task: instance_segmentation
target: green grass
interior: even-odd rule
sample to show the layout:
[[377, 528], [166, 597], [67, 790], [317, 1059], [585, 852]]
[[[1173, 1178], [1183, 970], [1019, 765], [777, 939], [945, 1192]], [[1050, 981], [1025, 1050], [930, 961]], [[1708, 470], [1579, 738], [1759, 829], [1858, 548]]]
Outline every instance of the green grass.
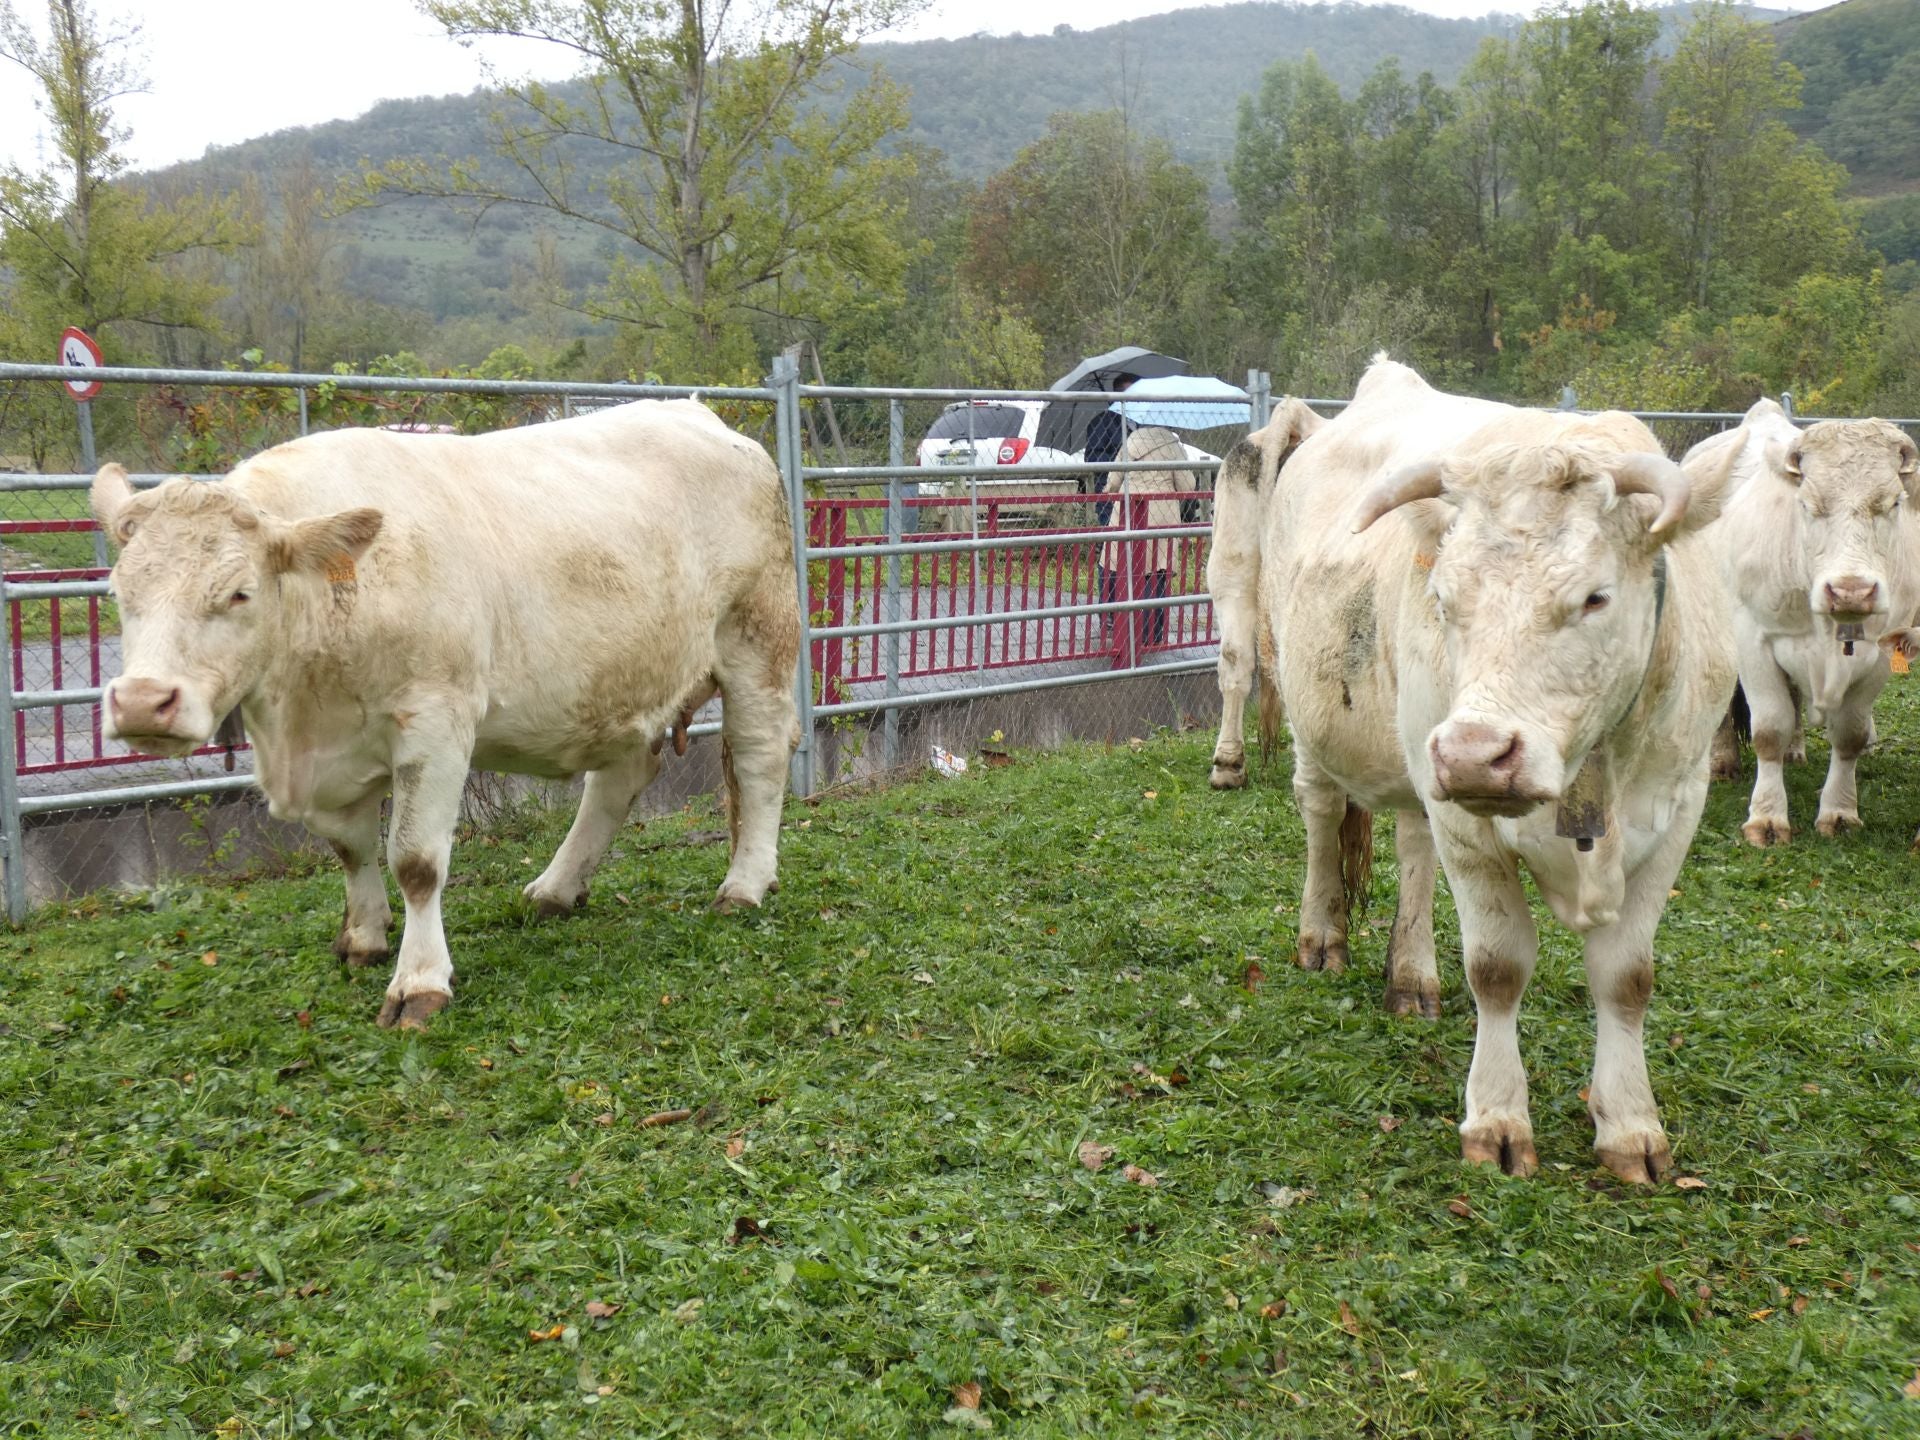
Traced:
[[[940, 1436], [989, 1420], [1001, 1435], [1390, 1436], [1879, 1436], [1920, 1434], [1920, 1403], [1901, 1394], [1920, 1360], [1919, 920], [1906, 844], [1920, 807], [1910, 680], [1864, 769], [1865, 834], [1762, 854], [1737, 844], [1744, 789], [1720, 786], [1662, 929], [1649, 1061], [1682, 1169], [1706, 1187], [1631, 1193], [1594, 1167], [1582, 1101], [1592, 1028], [1573, 939], [1551, 928], [1522, 1023], [1543, 1172], [1528, 1182], [1460, 1166], [1454, 1133], [1473, 1032], [1450, 911], [1442, 914], [1443, 1020], [1389, 1020], [1377, 1004], [1392, 868], [1356, 929], [1354, 973], [1312, 976], [1290, 965], [1301, 843], [1281, 760], [1239, 795], [1206, 790], [1206, 735], [1016, 758], [1010, 766], [789, 807], [779, 895], [754, 916], [707, 914], [725, 860], [708, 813], [628, 829], [582, 917], [535, 926], [517, 900], [556, 836], [548, 824], [461, 844], [446, 904], [459, 996], [424, 1036], [373, 1028], [383, 975], [349, 975], [327, 953], [341, 894], [331, 873], [72, 905], [7, 938], [0, 990], [0, 1426], [25, 1434]], [[641, 1129], [641, 1116], [679, 1106], [703, 1112], [690, 1122]], [[1794, 775], [1796, 818], [1811, 817], [1814, 771]], [[1075, 1160], [1082, 1140], [1116, 1152], [1097, 1174]], [[980, 1385], [979, 1414], [948, 1412], [965, 1384]]]

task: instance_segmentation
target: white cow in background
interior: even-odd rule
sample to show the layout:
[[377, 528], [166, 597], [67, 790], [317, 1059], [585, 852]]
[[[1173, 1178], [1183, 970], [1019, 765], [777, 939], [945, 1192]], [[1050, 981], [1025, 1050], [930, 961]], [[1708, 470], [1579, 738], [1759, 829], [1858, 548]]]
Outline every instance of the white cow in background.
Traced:
[[394, 797], [387, 854], [405, 901], [406, 924], [379, 1023], [417, 1027], [450, 1001], [453, 974], [440, 905], [464, 780], [471, 768], [559, 777], [588, 772], [579, 812], [562, 846], [526, 893], [543, 914], [574, 909], [613, 836], [658, 768], [661, 737], [717, 692], [723, 696], [723, 767], [730, 803], [732, 859], [716, 905], [758, 904], [774, 882], [777, 833], [788, 758], [798, 736], [792, 685], [799, 630], [788, 505], [769, 457], [698, 403], [641, 401], [570, 420], [469, 438], [346, 430], [303, 438], [256, 455], [221, 484], [174, 480], [138, 496], [116, 464], [95, 477], [92, 510], [121, 551], [111, 579], [124, 622], [124, 672], [105, 687], [105, 731], [143, 751], [177, 756], [205, 743], [230, 709], [242, 711], [271, 811], [327, 838], [347, 869], [346, 913], [334, 948], [353, 964], [386, 956], [391, 912], [377, 861], [383, 798]]
[[[1245, 708], [1255, 680], [1262, 547], [1270, 505], [1282, 466], [1296, 448], [1325, 422], [1303, 402], [1290, 396], [1280, 403], [1266, 425], [1235, 444], [1221, 465], [1215, 488], [1213, 532], [1208, 555], [1207, 579], [1221, 639], [1217, 676], [1222, 698], [1222, 718], [1209, 783], [1216, 789], [1242, 788], [1246, 783]], [[1260, 668], [1259, 728], [1263, 752], [1271, 752], [1283, 718], [1270, 667]]]
[[1696, 531], [1718, 511], [1718, 476], [1691, 485], [1642, 423], [1626, 415], [1535, 411], [1435, 392], [1412, 370], [1381, 358], [1363, 376], [1351, 406], [1301, 443], [1278, 486], [1263, 543], [1261, 664], [1275, 665], [1294, 741], [1294, 791], [1308, 831], [1308, 874], [1300, 911], [1299, 959], [1308, 969], [1346, 963], [1349, 896], [1341, 862], [1367, 843], [1368, 811], [1397, 811], [1401, 901], [1389, 948], [1388, 1006], [1438, 1013], [1431, 916], [1435, 844], [1459, 913], [1466, 970], [1479, 1018], [1460, 1134], [1464, 1158], [1525, 1175], [1537, 1166], [1516, 1014], [1536, 962], [1537, 936], [1519, 870], [1524, 864], [1556, 918], [1584, 936], [1587, 980], [1599, 1017], [1589, 1105], [1600, 1159], [1620, 1177], [1647, 1183], [1672, 1163], [1643, 1057], [1642, 1028], [1652, 989], [1654, 933], [1706, 799], [1708, 746], [1734, 684], [1730, 606], [1711, 547]]
[[1732, 493], [1712, 534], [1736, 605], [1734, 624], [1740, 681], [1750, 711], [1757, 773], [1743, 834], [1755, 846], [1789, 843], [1791, 832], [1782, 763], [1795, 750], [1803, 699], [1811, 722], [1827, 728], [1832, 754], [1815, 824], [1827, 837], [1860, 825], [1856, 778], [1857, 758], [1873, 739], [1872, 706], [1891, 674], [1882, 642], [1913, 623], [1920, 606], [1920, 515], [1915, 441], [1885, 420], [1827, 421], [1799, 430], [1773, 400], [1761, 399], [1737, 428], [1696, 445], [1683, 463], [1690, 472], [1733, 465]]

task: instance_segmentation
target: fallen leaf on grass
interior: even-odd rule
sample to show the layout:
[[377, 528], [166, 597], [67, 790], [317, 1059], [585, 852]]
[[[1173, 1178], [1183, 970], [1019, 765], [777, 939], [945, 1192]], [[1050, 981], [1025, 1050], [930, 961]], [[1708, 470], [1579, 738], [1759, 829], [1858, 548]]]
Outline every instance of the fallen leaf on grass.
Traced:
[[273, 1349], [274, 1358], [284, 1359], [293, 1356], [296, 1352], [296, 1347], [293, 1342], [281, 1341], [276, 1343]]
[[1129, 1162], [1124, 1167], [1122, 1173], [1126, 1180], [1147, 1188], [1154, 1188], [1160, 1184], [1157, 1175]]
[[638, 1123], [638, 1128], [649, 1128], [680, 1123], [690, 1119], [694, 1113], [689, 1107], [655, 1112], [644, 1117]]
[[1786, 1245], [1790, 1248], [1801, 1248], [1807, 1246], [1810, 1242], [1809, 1238], [1804, 1235], [1796, 1235], [1786, 1240]]
[[1449, 1201], [1447, 1208], [1455, 1216], [1463, 1219], [1472, 1218], [1473, 1212], [1471, 1206], [1464, 1196], [1460, 1196]]
[[1338, 1305], [1340, 1328], [1351, 1336], [1358, 1337], [1360, 1333], [1360, 1326], [1357, 1318], [1348, 1303], [1344, 1300], [1339, 1300]]
[[1287, 1303], [1283, 1298], [1263, 1304], [1259, 1312], [1262, 1318], [1271, 1319], [1279, 1319], [1287, 1313]]
[[1148, 800], [1154, 800], [1158, 798], [1158, 794], [1157, 790], [1147, 790], [1142, 792], [1142, 798]]
[[588, 1301], [585, 1307], [585, 1312], [589, 1318], [598, 1319], [610, 1318], [620, 1312], [625, 1307], [619, 1303], [609, 1303], [596, 1300]]
[[1764, 1307], [1750, 1312], [1749, 1318], [1755, 1321], [1764, 1321], [1775, 1312], [1774, 1307]]
[[685, 1301], [672, 1312], [672, 1318], [679, 1324], [689, 1324], [698, 1318], [704, 1306], [704, 1299], [697, 1297]]
[[726, 1156], [730, 1159], [737, 1159], [743, 1154], [746, 1147], [744, 1139], [740, 1134], [729, 1137], [725, 1150]]
[[1282, 1209], [1289, 1208], [1314, 1197], [1317, 1192], [1311, 1188], [1296, 1188], [1264, 1181], [1261, 1188], [1270, 1208]]
[[1674, 1281], [1665, 1273], [1663, 1267], [1655, 1266], [1654, 1277], [1658, 1285], [1666, 1294], [1670, 1298], [1677, 1301], [1680, 1297], [1678, 1287]]
[[314, 1062], [309, 1058], [305, 1058], [290, 1063], [277, 1069], [276, 1074], [278, 1078], [288, 1078], [311, 1067]]
[[955, 1384], [950, 1388], [955, 1407], [971, 1410], [978, 1410], [981, 1402], [982, 1388], [978, 1382], [970, 1381]]
[[1256, 991], [1265, 978], [1265, 972], [1256, 959], [1249, 959], [1246, 965], [1242, 981], [1243, 988], [1251, 994]]
[[997, 768], [1009, 766], [1012, 762], [1011, 754], [1001, 750], [983, 749], [981, 755], [984, 763], [990, 767]]
[[1810, 1303], [1808, 1296], [1799, 1295], [1794, 1298], [1789, 1307], [1790, 1313], [1797, 1317], [1804, 1314]]
[[1077, 1152], [1079, 1163], [1089, 1171], [1098, 1172], [1114, 1155], [1113, 1148], [1091, 1140], [1085, 1140], [1079, 1143]]
[[604, 1112], [595, 1116], [593, 1122], [596, 1126], [609, 1127], [614, 1123], [615, 1118], [613, 1112]]
[[1703, 1190], [1708, 1188], [1708, 1182], [1695, 1176], [1677, 1176], [1673, 1182], [1675, 1188], [1683, 1190]]
[[210, 950], [202, 954], [200, 958], [202, 964], [209, 967], [217, 965], [219, 956], [216, 951]]
[[564, 1335], [565, 1325], [557, 1323], [546, 1329], [530, 1328], [527, 1333], [529, 1340], [535, 1343], [540, 1343], [558, 1340]]
[[729, 1245], [737, 1245], [747, 1240], [757, 1238], [770, 1238], [765, 1228], [752, 1215], [739, 1215], [734, 1221], [726, 1240]]
[[312, 1013], [308, 1010], [301, 1010], [296, 1013], [295, 1018], [297, 1025], [302, 1029], [310, 1029], [312, 1022]]
[[1391, 1115], [1381, 1115], [1377, 1119], [1378, 1128], [1384, 1133], [1390, 1133], [1400, 1127], [1403, 1122], [1402, 1118]]

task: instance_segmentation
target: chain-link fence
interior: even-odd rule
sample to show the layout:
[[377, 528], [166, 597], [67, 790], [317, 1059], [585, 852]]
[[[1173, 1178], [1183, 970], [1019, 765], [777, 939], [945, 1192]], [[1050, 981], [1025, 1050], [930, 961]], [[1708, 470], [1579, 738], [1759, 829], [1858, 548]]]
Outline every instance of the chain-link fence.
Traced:
[[[799, 793], [883, 772], [994, 761], [1005, 748], [1083, 738], [1124, 741], [1162, 726], [1210, 726], [1218, 716], [1216, 629], [1204, 576], [1218, 458], [1271, 411], [1270, 380], [1254, 371], [1238, 407], [1208, 409], [1170, 394], [1157, 410], [1102, 392], [937, 391], [802, 384], [795, 358], [782, 355], [764, 387], [704, 388], [519, 381], [0, 366], [0, 387], [99, 377], [117, 397], [119, 421], [103, 446], [146, 486], [182, 469], [211, 480], [253, 451], [317, 428], [354, 424], [464, 433], [551, 420], [610, 403], [696, 394], [775, 455], [788, 490], [806, 633], [795, 683], [804, 725], [792, 779]], [[17, 922], [32, 904], [112, 886], [152, 884], [182, 870], [249, 865], [309, 845], [302, 831], [275, 825], [246, 795], [252, 780], [245, 744], [217, 743], [179, 761], [136, 755], [102, 735], [100, 688], [119, 671], [119, 620], [105, 586], [107, 554], [88, 511], [86, 469], [71, 473], [0, 473], [0, 538], [9, 685], [0, 708], [0, 823], [8, 914]], [[718, 787], [717, 747], [707, 744], [667, 767], [643, 804], [666, 809]], [[1672, 455], [1741, 419], [1737, 413], [1644, 412]], [[1090, 464], [1045, 439], [1084, 434], [1102, 414], [1118, 414], [1121, 445], [1116, 460]], [[718, 731], [716, 701], [691, 728], [698, 738]], [[1309, 401], [1327, 415], [1346, 402]]]

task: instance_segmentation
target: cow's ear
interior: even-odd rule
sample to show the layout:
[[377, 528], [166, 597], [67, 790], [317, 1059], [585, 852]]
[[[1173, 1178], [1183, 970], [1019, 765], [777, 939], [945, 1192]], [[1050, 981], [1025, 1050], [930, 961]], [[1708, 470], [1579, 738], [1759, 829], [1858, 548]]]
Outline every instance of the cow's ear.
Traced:
[[278, 573], [301, 571], [327, 574], [331, 578], [352, 579], [354, 566], [382, 528], [384, 516], [377, 508], [358, 508], [283, 525], [268, 543], [270, 565]]
[[1776, 475], [1797, 487], [1802, 481], [1802, 435], [1797, 431], [1792, 438], [1776, 439], [1768, 444], [1766, 454], [1768, 468]]
[[117, 545], [124, 545], [131, 536], [134, 518], [126, 513], [126, 506], [135, 496], [127, 471], [118, 463], [111, 463], [98, 470], [90, 488], [90, 504], [95, 520]]
[[1289, 451], [1317, 431], [1326, 421], [1301, 400], [1288, 395], [1276, 410], [1274, 418], [1285, 425], [1285, 441], [1283, 452]]

